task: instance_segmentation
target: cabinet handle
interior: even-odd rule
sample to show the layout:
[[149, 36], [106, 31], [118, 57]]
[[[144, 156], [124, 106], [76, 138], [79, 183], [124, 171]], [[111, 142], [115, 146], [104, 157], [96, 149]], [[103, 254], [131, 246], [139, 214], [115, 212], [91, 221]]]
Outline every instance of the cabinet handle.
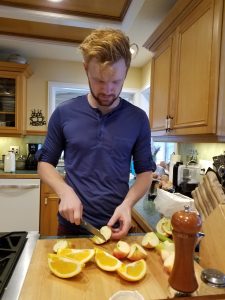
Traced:
[[167, 115], [165, 121], [165, 123], [166, 133], [168, 129], [168, 120], [169, 116]]
[[51, 199], [49, 200], [54, 199], [59, 200], [59, 197], [57, 196], [47, 196], [49, 197], [45, 197], [44, 200], [44, 204], [47, 205], [48, 205], [48, 199]]
[[39, 185], [37, 184], [31, 184], [29, 185], [0, 185], [0, 189], [30, 189], [39, 188]]
[[172, 123], [173, 117], [169, 116], [168, 115], [167, 123], [167, 127], [166, 131], [169, 132], [172, 130]]

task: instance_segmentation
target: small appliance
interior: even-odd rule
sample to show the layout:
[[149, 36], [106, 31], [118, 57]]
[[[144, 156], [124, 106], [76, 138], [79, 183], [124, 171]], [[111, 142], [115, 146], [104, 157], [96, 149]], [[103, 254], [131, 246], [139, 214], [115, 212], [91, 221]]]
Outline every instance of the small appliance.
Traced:
[[190, 164], [188, 165], [179, 165], [178, 169], [177, 178], [177, 188], [176, 192], [178, 192], [187, 196], [191, 197], [191, 193], [198, 185], [200, 181], [200, 175], [201, 167], [197, 164]]
[[28, 143], [27, 146], [27, 157], [25, 165], [27, 170], [37, 170], [37, 160], [35, 159], [35, 155], [38, 150], [42, 147], [42, 144], [36, 143]]
[[195, 164], [191, 165], [180, 165], [178, 169], [177, 183], [179, 186], [182, 182], [186, 182], [190, 184], [198, 184], [200, 180], [200, 171], [201, 169], [199, 165], [198, 164]]

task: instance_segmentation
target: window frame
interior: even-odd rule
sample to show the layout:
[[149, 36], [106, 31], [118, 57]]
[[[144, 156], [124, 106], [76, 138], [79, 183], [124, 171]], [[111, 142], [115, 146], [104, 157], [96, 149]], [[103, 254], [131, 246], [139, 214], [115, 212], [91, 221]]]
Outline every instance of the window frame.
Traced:
[[[75, 91], [75, 93], [80, 91], [85, 93], [83, 94], [85, 94], [89, 92], [89, 86], [86, 84], [65, 83], [63, 82], [55, 82], [49, 81], [48, 84], [48, 121], [50, 117], [50, 116], [57, 106], [56, 103], [57, 92], [60, 92], [64, 90], [70, 92]], [[138, 96], [139, 90], [137, 89], [127, 88], [123, 88], [121, 93], [120, 96], [135, 105], [135, 100], [137, 94]], [[68, 97], [68, 99], [70, 98], [72, 97]]]

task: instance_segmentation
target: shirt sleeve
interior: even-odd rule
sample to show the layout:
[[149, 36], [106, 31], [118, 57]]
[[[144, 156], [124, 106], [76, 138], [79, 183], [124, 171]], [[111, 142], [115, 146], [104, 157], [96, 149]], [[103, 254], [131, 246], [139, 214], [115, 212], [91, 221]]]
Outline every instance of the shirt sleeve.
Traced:
[[140, 133], [134, 147], [133, 154], [134, 167], [135, 171], [137, 174], [142, 173], [148, 171], [152, 171], [154, 172], [156, 168], [156, 164], [153, 160], [151, 150], [151, 132], [149, 122], [147, 115], [143, 112], [142, 119], [142, 125], [140, 129]]
[[64, 149], [64, 138], [61, 120], [60, 116], [60, 112], [59, 108], [56, 108], [51, 117], [49, 121], [47, 134], [43, 147], [39, 150], [37, 151], [36, 155], [36, 159], [39, 161], [47, 162], [55, 166], [57, 165], [59, 159], [61, 154]]

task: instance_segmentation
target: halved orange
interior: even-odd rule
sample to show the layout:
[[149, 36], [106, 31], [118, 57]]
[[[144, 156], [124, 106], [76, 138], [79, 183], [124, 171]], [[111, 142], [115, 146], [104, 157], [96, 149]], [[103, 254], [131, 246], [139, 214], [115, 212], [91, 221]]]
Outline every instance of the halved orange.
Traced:
[[82, 269], [84, 266], [84, 264], [74, 260], [66, 257], [60, 256], [56, 254], [49, 253], [48, 256], [48, 265], [53, 274], [61, 278], [69, 278], [74, 276], [78, 274], [82, 271]]
[[121, 261], [112, 255], [103, 250], [96, 248], [95, 251], [95, 259], [97, 266], [103, 270], [108, 271], [114, 271], [121, 267], [122, 263]]
[[122, 266], [121, 267], [117, 269], [117, 274], [118, 272], [119, 276], [128, 281], [136, 281], [140, 280], [145, 276], [147, 269], [146, 263], [144, 259], [143, 259], [127, 264], [122, 264]]
[[61, 249], [57, 252], [57, 256], [58, 255], [70, 258], [75, 260], [81, 263], [85, 263], [92, 259], [95, 253], [95, 250], [93, 249], [75, 249], [68, 248], [64, 249]]

